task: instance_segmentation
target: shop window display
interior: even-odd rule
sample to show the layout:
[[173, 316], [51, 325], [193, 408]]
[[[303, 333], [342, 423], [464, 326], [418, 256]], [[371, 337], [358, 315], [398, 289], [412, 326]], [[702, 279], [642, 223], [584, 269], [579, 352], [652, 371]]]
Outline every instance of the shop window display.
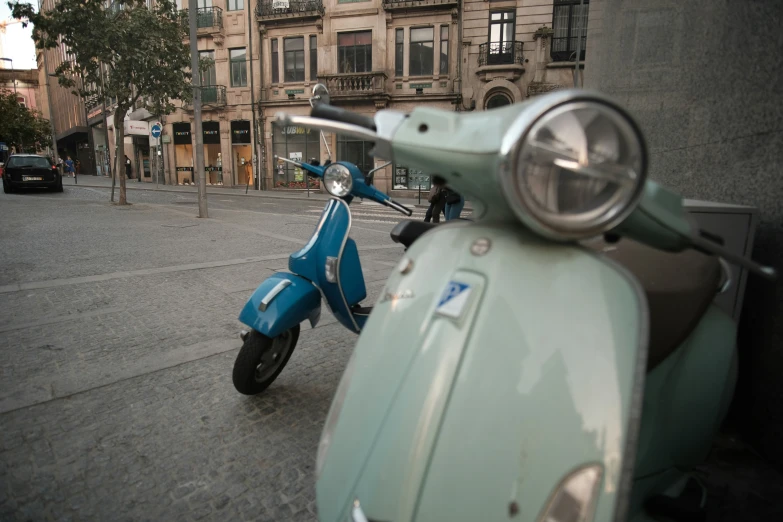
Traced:
[[252, 153], [250, 133], [250, 120], [231, 121], [232, 158], [235, 172], [236, 172], [236, 183], [239, 185], [246, 185], [253, 186], [254, 183], [252, 167]]
[[[320, 136], [319, 131], [295, 126], [287, 126], [283, 127], [275, 126], [273, 134], [273, 155], [296, 161], [309, 161], [314, 158], [320, 160]], [[309, 187], [319, 187], [319, 181], [306, 175], [302, 169], [281, 160], [273, 160], [274, 178], [274, 187], [306, 188], [309, 181]]]
[[210, 185], [223, 185], [223, 178], [222, 157], [220, 141], [220, 123], [212, 121], [204, 121], [202, 124], [204, 147], [204, 162], [207, 184]]
[[178, 122], [173, 124], [173, 138], [175, 154], [175, 162], [177, 181], [177, 185], [188, 185], [194, 183], [193, 176], [193, 150], [191, 138], [191, 126], [190, 122]]

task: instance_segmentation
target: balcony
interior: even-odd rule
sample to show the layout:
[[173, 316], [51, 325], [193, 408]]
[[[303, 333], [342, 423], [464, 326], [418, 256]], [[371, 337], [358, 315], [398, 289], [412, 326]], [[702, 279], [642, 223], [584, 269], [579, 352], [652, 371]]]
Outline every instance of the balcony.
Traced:
[[[222, 9], [218, 7], [197, 8], [197, 27], [199, 34], [221, 32], [223, 29], [223, 24]], [[180, 11], [182, 23], [187, 32], [189, 27], [189, 18], [188, 9], [184, 9]]]
[[434, 9], [450, 7], [455, 7], [459, 5], [459, 0], [382, 0], [382, 5], [385, 11], [405, 10], [416, 9]]
[[279, 22], [296, 19], [314, 18], [322, 16], [324, 12], [323, 0], [259, 0], [256, 9], [256, 16], [258, 21], [263, 21], [267, 23]]
[[[221, 85], [217, 85], [213, 86], [209, 86], [201, 87], [201, 101], [203, 110], [209, 110], [224, 107], [227, 103], [226, 87]], [[183, 103], [183, 109], [190, 111], [193, 111], [192, 101], [187, 103]]]
[[389, 96], [386, 92], [386, 81], [387, 77], [384, 72], [365, 72], [363, 73], [351, 73], [319, 75], [317, 79], [325, 83], [332, 98], [337, 99], [360, 99], [375, 98], [379, 96]]
[[525, 70], [524, 65], [525, 61], [523, 53], [523, 42], [488, 42], [479, 45], [478, 66], [477, 73], [482, 81], [491, 81], [497, 79], [506, 79], [510, 81], [514, 81], [518, 79]]

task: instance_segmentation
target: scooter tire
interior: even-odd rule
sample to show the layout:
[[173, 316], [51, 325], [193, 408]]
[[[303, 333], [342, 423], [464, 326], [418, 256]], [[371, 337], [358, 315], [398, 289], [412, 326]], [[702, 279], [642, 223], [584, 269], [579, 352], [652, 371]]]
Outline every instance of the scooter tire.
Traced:
[[[300, 326], [296, 325], [274, 338], [270, 338], [254, 330], [249, 333], [235, 361], [232, 376], [234, 387], [240, 393], [246, 395], [256, 395], [268, 388], [285, 367], [296, 346], [300, 331]], [[274, 353], [269, 353], [276, 348], [276, 343], [284, 343], [282, 346], [278, 345], [280, 359], [275, 359], [273, 363], [263, 368], [264, 359], [268, 359], [270, 355], [274, 357]]]

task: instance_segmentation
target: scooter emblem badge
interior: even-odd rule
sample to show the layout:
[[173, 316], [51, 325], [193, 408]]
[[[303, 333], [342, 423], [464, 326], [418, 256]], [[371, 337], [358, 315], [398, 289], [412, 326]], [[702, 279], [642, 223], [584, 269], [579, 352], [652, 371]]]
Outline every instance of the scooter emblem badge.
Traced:
[[456, 281], [450, 281], [442, 294], [435, 310], [437, 314], [456, 319], [460, 318], [468, 302], [472, 289], [470, 285]]

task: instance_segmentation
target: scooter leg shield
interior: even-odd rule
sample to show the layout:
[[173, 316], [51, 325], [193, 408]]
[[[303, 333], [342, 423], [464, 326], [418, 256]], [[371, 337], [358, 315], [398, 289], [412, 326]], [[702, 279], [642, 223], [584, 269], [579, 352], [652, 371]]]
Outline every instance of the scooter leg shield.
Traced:
[[321, 296], [315, 285], [306, 279], [294, 274], [286, 273], [277, 273], [265, 280], [254, 292], [240, 313], [238, 320], [272, 339], [286, 330], [308, 319], [315, 325], [320, 317]]
[[[466, 225], [438, 228], [406, 252], [412, 270], [393, 272], [360, 337], [354, 353], [355, 366], [339, 408], [333, 405], [322, 444], [317, 490], [318, 512], [322, 522], [348, 521], [356, 500], [369, 520], [474, 521], [540, 520], [551, 515], [571, 498], [570, 487], [589, 492], [585, 501], [597, 520], [614, 520], [628, 498], [646, 358], [647, 322], [646, 300], [637, 283], [623, 270], [578, 246], [553, 245], [519, 231], [519, 227]], [[479, 240], [491, 247], [478, 255], [471, 247]]]

